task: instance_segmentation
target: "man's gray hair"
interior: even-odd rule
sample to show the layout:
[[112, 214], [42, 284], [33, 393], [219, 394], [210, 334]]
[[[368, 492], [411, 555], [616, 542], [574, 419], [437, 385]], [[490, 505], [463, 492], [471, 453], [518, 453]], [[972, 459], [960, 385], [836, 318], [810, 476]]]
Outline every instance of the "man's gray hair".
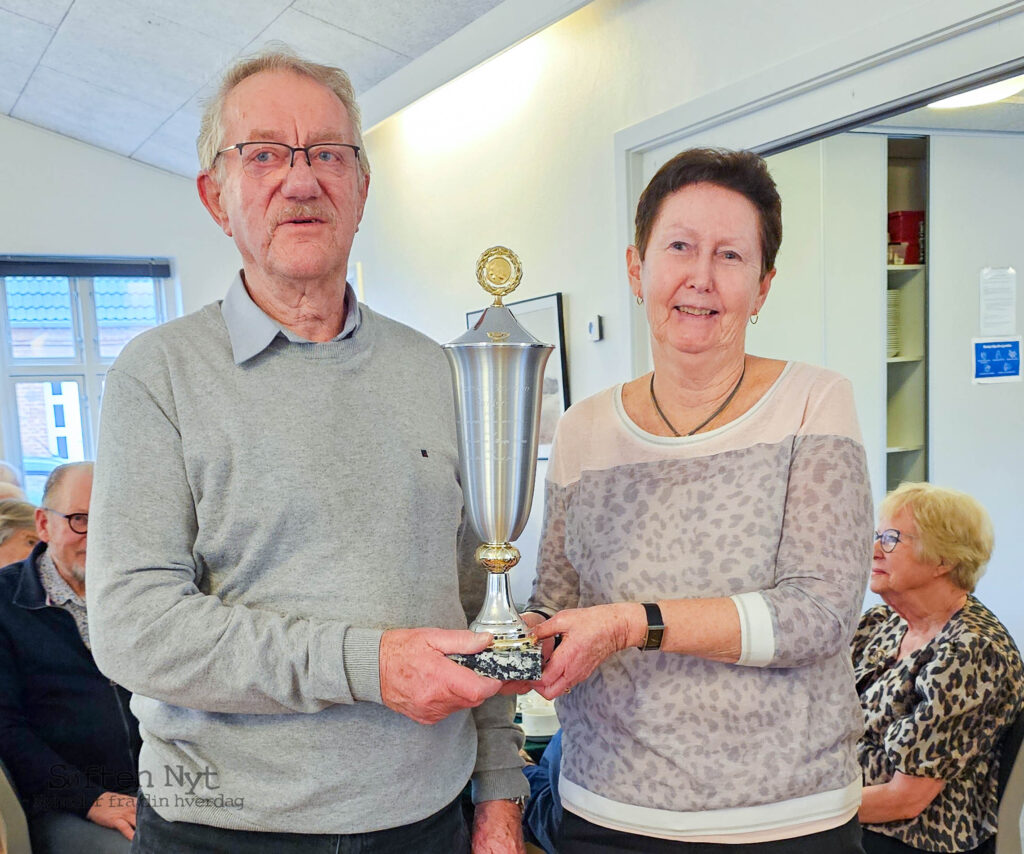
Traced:
[[69, 463], [58, 466], [52, 470], [45, 484], [41, 502], [41, 506], [49, 508], [54, 495], [59, 489], [67, 475], [73, 470], [83, 468], [87, 468], [92, 471], [94, 464], [92, 461], [82, 461]]
[[0, 545], [7, 541], [16, 531], [25, 529], [35, 531], [35, 507], [28, 502], [14, 499], [0, 500]]
[[223, 135], [223, 107], [228, 94], [246, 78], [264, 71], [288, 71], [308, 77], [328, 88], [336, 95], [346, 109], [355, 137], [354, 144], [359, 146], [358, 158], [361, 171], [365, 178], [371, 172], [361, 134], [361, 115], [350, 78], [342, 69], [302, 59], [283, 44], [278, 43], [239, 61], [226, 72], [217, 93], [206, 103], [197, 140], [197, 149], [201, 169], [208, 172], [213, 166], [217, 153], [226, 144]]

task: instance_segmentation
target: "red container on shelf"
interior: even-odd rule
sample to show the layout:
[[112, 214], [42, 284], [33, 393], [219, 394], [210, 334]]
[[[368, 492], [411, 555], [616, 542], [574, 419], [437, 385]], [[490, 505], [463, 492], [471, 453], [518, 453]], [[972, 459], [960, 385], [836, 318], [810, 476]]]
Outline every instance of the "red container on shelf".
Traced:
[[925, 211], [921, 211], [894, 211], [888, 213], [888, 221], [889, 241], [895, 243], [908, 243], [904, 264], [923, 264], [925, 260]]

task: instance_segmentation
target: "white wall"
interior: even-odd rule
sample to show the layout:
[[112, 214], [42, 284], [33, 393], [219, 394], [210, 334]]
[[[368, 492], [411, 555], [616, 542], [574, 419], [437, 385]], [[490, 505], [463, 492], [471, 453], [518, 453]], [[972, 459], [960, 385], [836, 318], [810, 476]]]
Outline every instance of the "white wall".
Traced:
[[1020, 201], [1024, 196], [1024, 138], [1017, 136], [932, 136], [930, 148], [929, 253], [929, 315], [930, 479], [936, 483], [964, 490], [979, 499], [992, 515], [997, 543], [988, 571], [979, 586], [979, 597], [1000, 617], [1020, 643], [1024, 637], [1024, 388], [1024, 384], [973, 385], [971, 381], [970, 339], [979, 334], [979, 272], [984, 266], [1012, 266], [1018, 271], [1017, 335], [1024, 327], [1024, 210]]
[[[0, 254], [165, 257], [172, 259], [172, 274], [180, 287], [182, 304], [186, 313], [223, 296], [239, 264], [234, 246], [203, 209], [191, 181], [10, 118], [0, 115], [0, 232]], [[5, 456], [4, 437], [0, 427], [0, 459]]]
[[4, 116], [0, 116], [0, 187], [4, 188], [0, 205], [0, 251], [4, 254], [40, 254], [110, 256], [158, 256], [171, 258], [182, 289], [184, 309], [189, 312], [223, 295], [239, 264], [233, 243], [221, 232], [200, 203], [192, 181]]
[[[886, 0], [855, 4], [801, 0], [753, 3], [742, 0], [595, 0], [591, 4], [370, 130], [365, 136], [374, 171], [366, 214], [352, 254], [363, 266], [366, 299], [369, 304], [446, 342], [464, 329], [464, 313], [486, 304], [474, 278], [475, 259], [484, 248], [500, 242], [520, 254], [525, 272], [518, 299], [563, 291], [571, 394], [574, 401], [631, 376], [628, 292], [624, 272], [625, 228], [616, 207], [615, 132], [698, 98], [713, 102], [713, 92], [758, 76], [764, 77], [807, 56], [807, 80], [830, 71], [828, 47], [856, 33], [865, 57], [888, 45], [884, 20], [921, 6], [920, 32], [928, 32], [928, 2], [893, 5]], [[851, 292], [815, 308], [812, 317], [789, 315], [781, 278], [769, 309], [774, 330], [761, 335], [799, 335], [824, 323], [841, 324], [844, 311], [871, 312]], [[866, 380], [856, 358], [862, 346], [872, 352], [882, 343], [881, 309], [874, 340], [858, 343], [852, 334], [828, 343], [819, 338], [810, 349], [846, 373], [861, 371], [859, 396]], [[869, 441], [885, 442], [876, 427], [885, 398], [865, 399], [857, 403], [871, 425], [864, 431]], [[604, 315], [605, 340], [595, 344], [585, 336], [588, 317]], [[522, 538], [523, 560], [516, 579], [533, 572], [532, 531]], [[843, 186], [859, 193], [884, 193], [884, 176], [879, 188], [862, 182], [850, 171]], [[539, 524], [536, 505], [529, 529]]]
[[[978, 385], [971, 384], [970, 340], [979, 333], [979, 272], [983, 266], [1014, 266], [1024, 282], [1024, 211], [1018, 201], [1024, 194], [1024, 175], [1018, 167], [1024, 155], [1024, 138], [1009, 136], [939, 136], [931, 136], [929, 176], [929, 434], [930, 481], [974, 494], [991, 513], [996, 531], [996, 550], [977, 592], [1019, 640], [1024, 638], [1024, 532], [1020, 486], [1024, 480], [1024, 384]], [[779, 272], [757, 328], [748, 337], [751, 351], [790, 358], [803, 358], [832, 366], [852, 378], [868, 451], [876, 502], [885, 492], [885, 389], [883, 231], [886, 206], [885, 136], [869, 134], [845, 134], [770, 157], [769, 163], [784, 199], [784, 239], [778, 262]], [[1017, 330], [1024, 328], [1024, 298], [1018, 297]], [[786, 316], [799, 319], [786, 325]]]
[[[736, 0], [708, 3], [698, 0], [597, 0], [588, 6], [372, 129], [365, 137], [374, 169], [367, 210], [352, 260], [362, 261], [369, 303], [446, 341], [461, 330], [463, 312], [485, 304], [474, 278], [474, 259], [490, 244], [505, 243], [521, 255], [526, 273], [517, 298], [561, 291], [565, 294], [570, 388], [575, 400], [630, 376], [624, 246], [615, 206], [614, 132], [648, 117], [758, 73], [771, 73], [772, 67], [891, 15], [891, 3], [879, 0], [857, 4], [787, 0], [765, 4]], [[591, 314], [604, 315], [606, 340], [595, 344], [586, 339], [585, 324]]]
[[867, 134], [842, 134], [767, 158], [783, 200], [783, 244], [776, 263], [778, 272], [759, 324], [748, 334], [748, 350], [762, 355], [801, 360], [830, 367], [851, 379], [876, 501], [885, 494], [885, 282], [886, 137]]

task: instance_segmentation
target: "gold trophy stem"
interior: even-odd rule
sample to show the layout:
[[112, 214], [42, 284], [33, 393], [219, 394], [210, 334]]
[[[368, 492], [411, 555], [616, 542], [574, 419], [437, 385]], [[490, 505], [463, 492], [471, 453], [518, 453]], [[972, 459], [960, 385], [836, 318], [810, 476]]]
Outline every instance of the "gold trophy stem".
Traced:
[[489, 542], [478, 547], [475, 553], [476, 560], [490, 572], [495, 573], [506, 573], [519, 562], [521, 554], [517, 548], [508, 542], [497, 543]]
[[478, 547], [475, 554], [477, 559], [488, 571], [488, 592], [483, 610], [471, 627], [474, 631], [488, 631], [494, 636], [490, 649], [501, 651], [524, 651], [533, 649], [538, 645], [526, 625], [516, 611], [511, 599], [508, 575], [509, 570], [517, 564], [520, 558], [520, 551], [508, 542], [487, 542]]

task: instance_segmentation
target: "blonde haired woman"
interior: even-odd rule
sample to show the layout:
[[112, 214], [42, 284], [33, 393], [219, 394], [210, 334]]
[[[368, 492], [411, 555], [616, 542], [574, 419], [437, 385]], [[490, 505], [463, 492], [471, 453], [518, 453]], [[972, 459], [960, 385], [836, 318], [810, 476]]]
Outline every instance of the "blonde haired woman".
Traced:
[[23, 560], [28, 555], [39, 540], [36, 532], [35, 519], [35, 507], [27, 502], [14, 499], [0, 500], [0, 567]]
[[972, 852], [996, 831], [998, 748], [1000, 737], [1021, 709], [1024, 680], [1020, 653], [1003, 624], [972, 594], [992, 551], [994, 537], [988, 514], [976, 500], [961, 492], [924, 483], [907, 483], [890, 493], [881, 504], [869, 587], [886, 602], [863, 615], [853, 642], [853, 661], [867, 729], [858, 746], [865, 787], [859, 817], [864, 828], [864, 847], [868, 854], [915, 851]]

